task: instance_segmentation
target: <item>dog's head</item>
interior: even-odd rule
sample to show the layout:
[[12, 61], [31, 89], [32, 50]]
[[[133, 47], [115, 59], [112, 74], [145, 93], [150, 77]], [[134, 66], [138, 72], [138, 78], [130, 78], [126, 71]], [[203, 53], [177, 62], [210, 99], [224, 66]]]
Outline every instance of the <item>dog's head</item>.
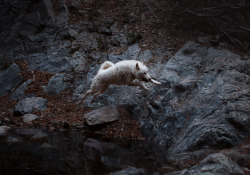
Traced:
[[137, 62], [135, 66], [135, 70], [134, 74], [136, 78], [137, 79], [141, 81], [149, 82], [151, 79], [150, 75], [148, 74], [148, 70], [146, 66], [143, 64], [139, 62]]

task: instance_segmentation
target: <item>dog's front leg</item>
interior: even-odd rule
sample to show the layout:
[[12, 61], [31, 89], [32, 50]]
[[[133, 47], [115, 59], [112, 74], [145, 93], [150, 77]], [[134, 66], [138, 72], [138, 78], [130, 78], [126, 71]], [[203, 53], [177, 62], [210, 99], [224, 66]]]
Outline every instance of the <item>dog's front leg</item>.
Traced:
[[143, 83], [139, 82], [132, 82], [127, 85], [132, 86], [139, 86], [145, 90], [148, 91], [149, 90]]
[[92, 90], [88, 90], [81, 99], [80, 102], [84, 101], [85, 99], [88, 95], [93, 93]]
[[161, 83], [153, 79], [150, 80], [150, 81], [155, 84], [160, 85]]

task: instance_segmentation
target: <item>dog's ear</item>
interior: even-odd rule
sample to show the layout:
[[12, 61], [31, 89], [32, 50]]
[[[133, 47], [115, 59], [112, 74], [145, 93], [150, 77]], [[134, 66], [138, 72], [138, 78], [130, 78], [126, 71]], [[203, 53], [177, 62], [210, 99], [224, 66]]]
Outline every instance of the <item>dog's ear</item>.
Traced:
[[136, 63], [136, 70], [138, 70], [139, 72], [140, 68], [139, 65], [140, 64]]

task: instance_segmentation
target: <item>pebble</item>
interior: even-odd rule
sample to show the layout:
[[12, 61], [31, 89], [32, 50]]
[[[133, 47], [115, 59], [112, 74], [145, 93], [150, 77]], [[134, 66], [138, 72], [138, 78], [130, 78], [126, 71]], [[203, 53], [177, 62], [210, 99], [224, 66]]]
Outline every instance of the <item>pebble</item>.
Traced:
[[48, 134], [47, 134], [43, 132], [39, 132], [37, 133], [30, 138], [33, 140], [40, 140], [47, 139], [48, 138]]
[[9, 136], [6, 140], [7, 142], [12, 143], [17, 143], [22, 142], [22, 139], [20, 138]]
[[28, 123], [31, 124], [32, 122], [33, 121], [39, 118], [37, 115], [31, 114], [26, 114], [21, 117], [24, 123]]
[[0, 126], [0, 135], [5, 135], [11, 128], [12, 127], [6, 126]]

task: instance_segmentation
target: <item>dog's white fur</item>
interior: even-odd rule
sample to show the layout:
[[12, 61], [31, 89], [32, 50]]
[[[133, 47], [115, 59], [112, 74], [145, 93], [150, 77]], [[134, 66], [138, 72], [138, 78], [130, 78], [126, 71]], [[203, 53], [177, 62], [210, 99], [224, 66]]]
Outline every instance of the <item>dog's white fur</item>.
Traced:
[[97, 74], [94, 78], [90, 89], [85, 94], [82, 99], [83, 100], [85, 99], [87, 95], [91, 94], [95, 94], [92, 100], [93, 101], [96, 96], [100, 94], [104, 93], [111, 84], [120, 85], [139, 86], [145, 90], [149, 90], [148, 89], [142, 82], [134, 82], [135, 78], [141, 81], [150, 82], [157, 84], [161, 84], [161, 83], [152, 79], [148, 73], [148, 70], [146, 66], [142, 63], [138, 61], [134, 60], [125, 60], [119, 62], [115, 64], [109, 61], [105, 61], [101, 66]]

